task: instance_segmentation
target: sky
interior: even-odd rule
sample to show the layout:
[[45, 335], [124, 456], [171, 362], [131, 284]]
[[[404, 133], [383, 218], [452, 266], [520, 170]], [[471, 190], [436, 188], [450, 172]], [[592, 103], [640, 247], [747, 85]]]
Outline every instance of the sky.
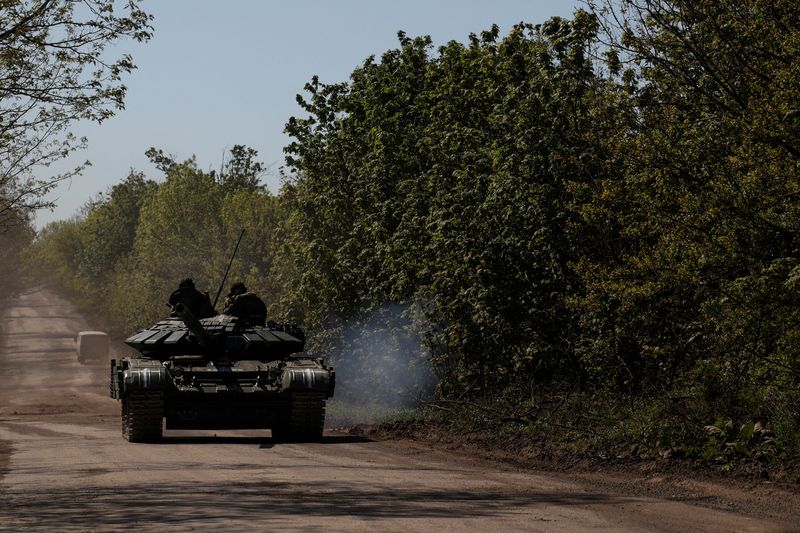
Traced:
[[145, 44], [123, 43], [115, 47], [118, 52], [130, 52], [139, 68], [124, 80], [128, 90], [124, 109], [102, 124], [78, 123], [71, 129], [76, 135], [88, 137], [88, 148], [36, 174], [43, 178], [88, 159], [93, 164], [82, 175], [60, 185], [49, 197], [57, 202], [55, 209], [37, 212], [36, 227], [74, 216], [86, 202], [125, 178], [132, 169], [142, 171], [151, 179], [163, 178], [143, 154], [151, 145], [183, 160], [194, 155], [201, 170], [219, 169], [224, 153], [237, 143], [258, 149], [260, 160], [270, 168], [265, 183], [276, 193], [279, 186], [278, 170], [284, 163], [283, 148], [289, 141], [282, 129], [290, 116], [303, 114], [294, 99], [314, 74], [327, 83], [343, 82], [365, 58], [396, 47], [399, 29], [411, 37], [430, 34], [436, 47], [454, 39], [465, 43], [470, 32], [478, 33], [498, 23], [503, 35], [517, 22], [540, 23], [553, 16], [569, 17], [580, 4], [580, 0], [406, 0], [402, 2], [383, 0], [291, 0], [145, 0], [141, 6], [155, 16], [153, 40]]

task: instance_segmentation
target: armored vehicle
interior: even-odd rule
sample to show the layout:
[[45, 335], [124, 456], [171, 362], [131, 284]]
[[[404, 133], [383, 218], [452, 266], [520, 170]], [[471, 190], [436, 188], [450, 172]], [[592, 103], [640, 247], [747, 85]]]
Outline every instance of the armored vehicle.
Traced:
[[162, 436], [162, 426], [172, 429], [271, 429], [273, 438], [284, 441], [320, 440], [323, 429], [326, 399], [332, 397], [335, 384], [335, 372], [321, 360], [303, 355], [305, 336], [299, 328], [263, 321], [259, 323], [224, 314], [198, 320], [185, 305], [174, 305], [172, 316], [128, 338], [125, 342], [140, 352], [140, 356], [111, 361], [110, 395], [121, 402], [122, 434], [130, 442], [158, 441]]

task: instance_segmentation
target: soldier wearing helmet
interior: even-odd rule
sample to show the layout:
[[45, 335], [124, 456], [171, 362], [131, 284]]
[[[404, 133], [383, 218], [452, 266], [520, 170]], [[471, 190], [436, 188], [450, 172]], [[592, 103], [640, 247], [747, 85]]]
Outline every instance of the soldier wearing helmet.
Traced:
[[186, 278], [180, 281], [178, 289], [173, 292], [169, 297], [168, 304], [173, 307], [179, 303], [183, 304], [197, 319], [206, 318], [218, 315], [211, 303], [208, 293], [202, 293], [195, 288], [195, 284], [192, 278]]
[[256, 294], [249, 292], [247, 288], [243, 282], [239, 281], [233, 283], [225, 300], [223, 313], [238, 317], [255, 325], [266, 325], [266, 305]]

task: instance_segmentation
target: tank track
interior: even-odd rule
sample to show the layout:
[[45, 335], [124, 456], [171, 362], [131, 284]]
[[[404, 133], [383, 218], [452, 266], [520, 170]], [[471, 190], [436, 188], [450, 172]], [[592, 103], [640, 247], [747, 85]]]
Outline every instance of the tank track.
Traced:
[[122, 409], [121, 416], [123, 437], [132, 442], [153, 442], [160, 441], [162, 437], [163, 395], [161, 391], [135, 391], [122, 398]]
[[292, 395], [287, 411], [282, 419], [272, 430], [274, 440], [289, 442], [318, 441], [322, 438], [325, 414], [325, 394], [318, 392], [297, 392]]

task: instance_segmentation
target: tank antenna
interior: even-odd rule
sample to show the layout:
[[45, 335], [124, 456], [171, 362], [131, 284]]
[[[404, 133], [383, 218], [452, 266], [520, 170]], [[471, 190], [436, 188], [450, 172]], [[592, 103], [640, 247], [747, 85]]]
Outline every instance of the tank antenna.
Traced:
[[245, 229], [242, 229], [234, 250], [226, 270], [222, 281], [220, 285], [214, 301], [212, 307], [216, 308], [217, 303], [222, 291], [227, 278], [234, 259], [238, 250], [239, 245], [245, 233]]

